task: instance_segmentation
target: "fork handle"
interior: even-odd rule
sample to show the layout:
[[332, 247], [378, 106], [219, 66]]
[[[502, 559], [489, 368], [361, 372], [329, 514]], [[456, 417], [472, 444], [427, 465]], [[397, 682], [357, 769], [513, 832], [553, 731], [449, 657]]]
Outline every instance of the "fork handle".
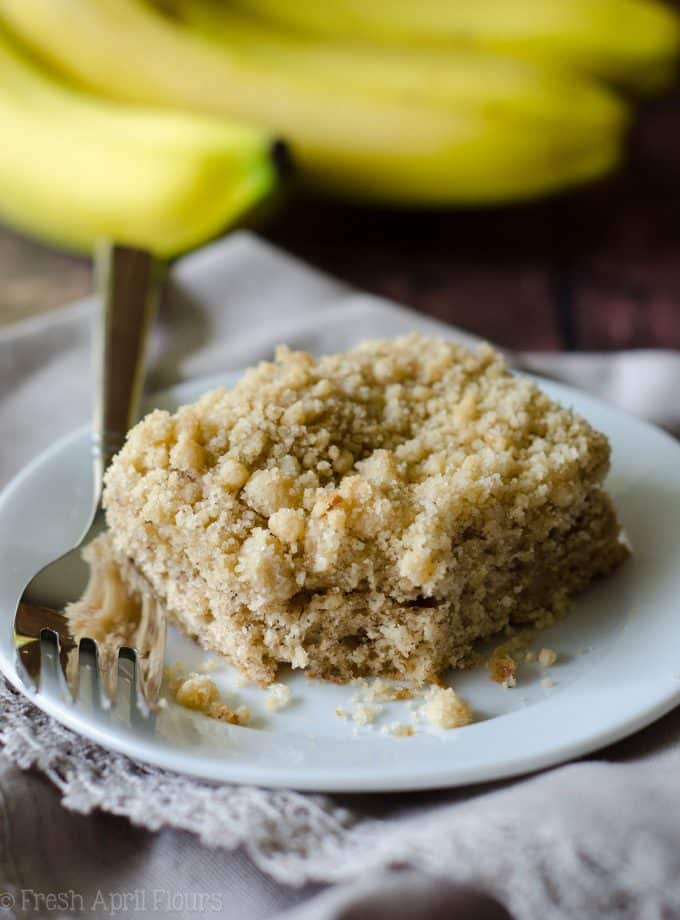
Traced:
[[99, 506], [102, 490], [103, 476], [113, 457], [122, 446], [128, 431], [136, 419], [143, 383], [147, 338], [156, 313], [161, 275], [159, 264], [150, 252], [103, 241], [97, 247], [95, 254], [95, 279], [102, 306], [96, 342], [98, 371], [98, 388], [95, 406], [93, 437], [95, 505]]

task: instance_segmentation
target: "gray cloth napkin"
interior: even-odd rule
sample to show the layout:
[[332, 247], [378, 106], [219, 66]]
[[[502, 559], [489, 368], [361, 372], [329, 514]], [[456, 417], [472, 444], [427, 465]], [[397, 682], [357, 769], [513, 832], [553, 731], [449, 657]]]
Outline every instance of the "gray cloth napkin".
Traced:
[[[258, 920], [285, 911], [290, 920], [379, 918], [504, 917], [506, 907], [515, 917], [660, 917], [680, 914], [680, 712], [676, 711], [645, 731], [590, 760], [510, 783], [433, 794], [348, 797], [341, 800], [258, 796], [234, 786], [215, 792], [215, 801], [228, 802], [234, 824], [229, 835], [206, 831], [196, 815], [181, 820], [129, 792], [144, 787], [145, 771], [129, 763], [121, 786], [103, 795], [104, 772], [89, 771], [79, 743], [3, 690], [1, 732], [8, 756], [0, 759], [0, 916], [67, 917], [81, 908], [85, 916], [219, 916]], [[470, 342], [474, 337], [378, 298], [355, 292], [246, 234], [236, 234], [183, 260], [175, 267], [154, 340], [149, 389], [156, 389], [183, 379], [240, 367], [269, 356], [278, 341], [315, 352], [340, 350], [365, 337], [388, 336], [416, 329]], [[90, 328], [95, 304], [89, 301], [0, 330], [0, 486], [55, 438], [89, 419], [91, 391]], [[517, 365], [572, 382], [680, 434], [680, 355], [645, 351], [608, 355], [515, 355]], [[166, 793], [191, 796], [191, 781], [161, 777]], [[69, 807], [88, 812], [95, 807], [131, 817], [137, 826], [106, 813], [78, 814], [61, 808], [59, 789]], [[52, 779], [13, 766], [9, 758], [25, 767], [37, 763]], [[320, 895], [320, 883], [337, 883]]]

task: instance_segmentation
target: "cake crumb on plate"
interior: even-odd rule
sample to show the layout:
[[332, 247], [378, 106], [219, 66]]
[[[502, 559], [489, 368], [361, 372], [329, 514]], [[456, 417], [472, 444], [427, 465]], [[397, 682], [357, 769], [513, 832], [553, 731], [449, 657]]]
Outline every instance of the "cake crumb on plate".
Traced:
[[224, 663], [224, 662], [217, 658], [213, 656], [207, 659], [203, 664], [202, 669], [202, 673], [211, 673], [216, 671], [220, 669]]
[[501, 646], [493, 652], [487, 664], [489, 672], [490, 679], [495, 682], [501, 684], [504, 688], [509, 689], [516, 686], [516, 662], [514, 658], [504, 650], [504, 646]]
[[354, 704], [352, 711], [352, 719], [359, 725], [368, 725], [374, 722], [377, 717], [382, 713], [383, 709], [382, 705], [365, 702], [358, 702]]
[[242, 706], [235, 710], [225, 704], [220, 700], [217, 686], [208, 676], [193, 673], [184, 677], [176, 678], [172, 686], [176, 703], [181, 706], [201, 713], [213, 719], [235, 725], [245, 726], [249, 724], [251, 718], [249, 708]]
[[427, 721], [436, 726], [445, 729], [459, 728], [473, 722], [471, 707], [450, 687], [445, 688], [433, 686], [425, 693], [425, 703], [420, 707], [420, 711]]
[[275, 683], [270, 685], [265, 704], [266, 708], [272, 712], [278, 711], [287, 707], [291, 703], [292, 695], [289, 687], [282, 683]]
[[553, 665], [557, 660], [557, 655], [556, 651], [550, 648], [542, 648], [538, 654], [538, 662], [541, 667], [547, 668]]
[[369, 702], [388, 702], [410, 700], [414, 697], [414, 690], [410, 687], [389, 682], [378, 677], [370, 682], [362, 678], [353, 681], [352, 685], [358, 688], [352, 698], [354, 701]]

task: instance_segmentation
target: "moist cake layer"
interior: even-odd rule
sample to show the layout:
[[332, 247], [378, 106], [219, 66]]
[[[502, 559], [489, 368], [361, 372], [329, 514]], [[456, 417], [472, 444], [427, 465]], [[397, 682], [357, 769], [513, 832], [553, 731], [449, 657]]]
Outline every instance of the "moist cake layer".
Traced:
[[363, 674], [433, 679], [448, 667], [464, 664], [474, 641], [516, 621], [536, 621], [563, 609], [574, 591], [614, 568], [625, 556], [614, 511], [601, 486], [610, 461], [607, 440], [573, 412], [557, 405], [528, 380], [510, 374], [501, 356], [487, 345], [472, 353], [452, 343], [416, 336], [366, 343], [347, 353], [320, 358], [279, 348], [275, 360], [248, 371], [233, 391], [215, 390], [174, 414], [154, 411], [135, 427], [107, 474], [105, 500], [115, 554], [124, 569], [141, 571], [182, 629], [233, 662], [252, 679], [264, 683], [274, 679], [279, 662], [307, 668], [312, 674], [342, 681]]

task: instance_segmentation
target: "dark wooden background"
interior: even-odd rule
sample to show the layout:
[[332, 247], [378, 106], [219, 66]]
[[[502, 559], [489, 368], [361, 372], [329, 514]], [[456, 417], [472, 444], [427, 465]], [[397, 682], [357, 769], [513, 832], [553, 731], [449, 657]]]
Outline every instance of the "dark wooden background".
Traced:
[[[292, 201], [260, 230], [275, 243], [359, 287], [391, 297], [480, 334], [500, 344], [523, 349], [575, 349], [606, 350], [643, 347], [680, 348], [680, 91], [646, 105], [632, 132], [627, 164], [616, 176], [575, 193], [533, 204], [480, 212], [449, 211], [421, 213], [391, 212], [298, 199]], [[60, 305], [91, 290], [88, 261], [62, 255], [0, 228], [0, 323]]]

